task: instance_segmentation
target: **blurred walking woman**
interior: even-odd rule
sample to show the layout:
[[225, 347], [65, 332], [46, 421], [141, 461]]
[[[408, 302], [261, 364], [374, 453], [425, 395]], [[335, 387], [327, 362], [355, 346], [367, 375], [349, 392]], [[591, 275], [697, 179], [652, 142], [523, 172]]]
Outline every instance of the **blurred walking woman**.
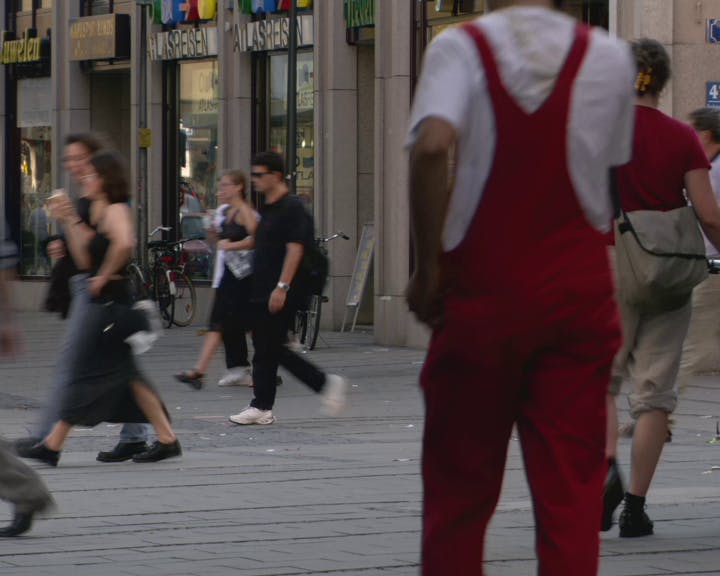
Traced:
[[[653, 288], [657, 298], [652, 293], [641, 301], [630, 298], [631, 271], [617, 258], [618, 298], [622, 318], [624, 343], [616, 359], [612, 377], [611, 394], [616, 396], [624, 379], [630, 380], [631, 388], [629, 399], [631, 416], [636, 420], [632, 446], [630, 485], [624, 497], [625, 505], [619, 519], [621, 537], [645, 536], [653, 533], [653, 523], [644, 511], [645, 499], [666, 439], [669, 415], [675, 410], [677, 399], [675, 387], [683, 344], [690, 320], [691, 287], [670, 300], [662, 298], [662, 287]], [[684, 207], [691, 202], [703, 231], [716, 247], [720, 247], [720, 212], [709, 179], [709, 162], [699, 140], [691, 127], [668, 116], [658, 110], [660, 94], [670, 75], [669, 56], [661, 44], [653, 39], [641, 39], [632, 44], [638, 72], [636, 84], [636, 117], [632, 160], [617, 170], [617, 185], [621, 208], [631, 222], [634, 210], [669, 212]], [[610, 529], [612, 513], [623, 497], [619, 476], [610, 474], [606, 491], [603, 529]], [[613, 464], [617, 443], [617, 416], [612, 396], [609, 402], [608, 453]], [[685, 237], [698, 232], [692, 222]]]
[[[89, 289], [91, 301], [81, 322], [84, 336], [78, 344], [80, 351], [73, 360], [71, 381], [60, 408], [60, 421], [56, 423], [46, 438], [23, 455], [56, 466], [66, 438], [74, 425], [92, 426], [102, 422], [151, 422], [159, 439], [149, 450], [132, 457], [135, 462], [156, 461], [181, 454], [181, 448], [171, 427], [166, 410], [158, 394], [147, 382], [137, 367], [131, 349], [124, 339], [135, 330], [128, 323], [134, 316], [131, 312], [131, 299], [124, 271], [136, 244], [136, 237], [129, 205], [128, 183], [123, 162], [115, 152], [101, 150], [90, 158], [91, 169], [86, 176], [86, 192], [91, 201], [91, 224], [97, 231], [88, 241], [68, 235], [68, 243], [74, 259], [80, 268], [90, 270]], [[76, 223], [68, 220], [74, 214], [67, 198], [61, 197], [51, 209], [54, 216], [63, 221], [65, 229], [71, 229]]]
[[176, 379], [198, 389], [202, 387], [204, 376], [221, 337], [225, 348], [227, 373], [217, 382], [220, 386], [243, 385], [252, 386], [252, 375], [249, 362], [246, 335], [249, 326], [248, 317], [248, 306], [252, 284], [252, 248], [254, 244], [253, 236], [257, 227], [258, 217], [247, 199], [247, 178], [244, 172], [237, 170], [228, 170], [222, 174], [219, 184], [218, 197], [223, 203], [227, 203], [218, 235], [217, 249], [223, 253], [223, 273], [216, 292], [209, 322], [209, 329], [195, 369], [175, 374]]

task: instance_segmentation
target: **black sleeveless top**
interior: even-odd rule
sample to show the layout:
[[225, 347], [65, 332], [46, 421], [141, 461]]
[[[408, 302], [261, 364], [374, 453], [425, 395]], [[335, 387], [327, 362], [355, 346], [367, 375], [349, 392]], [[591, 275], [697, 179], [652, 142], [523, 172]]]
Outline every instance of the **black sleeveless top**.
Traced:
[[[126, 275], [125, 266], [114, 274], [123, 276], [122, 278], [110, 280], [103, 288], [101, 293], [97, 300], [104, 301], [114, 300], [122, 302], [130, 301], [131, 295]], [[96, 276], [106, 255], [110, 245], [110, 241], [105, 235], [98, 231], [96, 233], [90, 241], [88, 247], [88, 251], [91, 259], [90, 276]]]
[[[248, 236], [248, 232], [244, 226], [236, 223], [234, 218], [228, 222], [227, 219], [223, 220], [219, 236], [222, 239], [226, 239], [235, 242], [243, 239]], [[226, 219], [231, 210], [230, 206], [225, 212]]]

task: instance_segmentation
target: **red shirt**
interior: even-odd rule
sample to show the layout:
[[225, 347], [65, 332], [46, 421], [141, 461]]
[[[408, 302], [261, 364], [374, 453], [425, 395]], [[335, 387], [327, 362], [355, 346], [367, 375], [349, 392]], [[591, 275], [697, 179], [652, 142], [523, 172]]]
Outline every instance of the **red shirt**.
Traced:
[[709, 169], [710, 165], [705, 152], [694, 130], [688, 125], [672, 118], [654, 108], [638, 105], [636, 109], [636, 116], [632, 160], [617, 170], [618, 188], [622, 207], [625, 212], [644, 209], [652, 209], [666, 211], [688, 205], [683, 193], [684, 187], [684, 177], [687, 172], [697, 169]]

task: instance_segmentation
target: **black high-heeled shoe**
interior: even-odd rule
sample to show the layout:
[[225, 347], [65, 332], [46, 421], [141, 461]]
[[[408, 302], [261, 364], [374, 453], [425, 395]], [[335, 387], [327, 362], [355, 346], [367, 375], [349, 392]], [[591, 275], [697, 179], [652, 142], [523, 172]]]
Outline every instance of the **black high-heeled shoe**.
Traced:
[[184, 371], [174, 375], [175, 379], [188, 385], [192, 387], [193, 389], [198, 390], [202, 388], [204, 383], [203, 381], [205, 375], [194, 370], [189, 371]]

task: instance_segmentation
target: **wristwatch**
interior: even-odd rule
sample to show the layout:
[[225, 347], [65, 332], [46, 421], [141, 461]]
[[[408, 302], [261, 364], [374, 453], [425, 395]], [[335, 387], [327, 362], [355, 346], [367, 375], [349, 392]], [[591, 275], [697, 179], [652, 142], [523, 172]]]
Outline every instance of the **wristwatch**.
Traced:
[[277, 283], [277, 287], [287, 292], [290, 290], [290, 285], [287, 283], [280, 281]]

